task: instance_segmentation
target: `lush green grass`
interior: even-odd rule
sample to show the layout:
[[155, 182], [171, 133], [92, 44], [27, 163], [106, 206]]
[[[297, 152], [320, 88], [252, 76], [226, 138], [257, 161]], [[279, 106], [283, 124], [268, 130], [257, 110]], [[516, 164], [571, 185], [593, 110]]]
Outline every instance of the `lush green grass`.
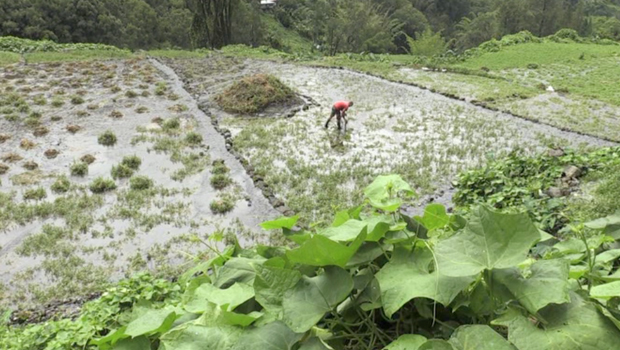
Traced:
[[127, 59], [137, 57], [129, 51], [99, 50], [73, 50], [75, 51], [59, 52], [37, 52], [25, 54], [25, 58], [28, 63], [60, 62], [81, 61], [85, 61], [109, 59]]
[[284, 102], [294, 97], [294, 93], [292, 89], [287, 86], [274, 76], [263, 74], [258, 74], [245, 77], [235, 83], [221, 94], [216, 97], [216, 100], [222, 109], [234, 113], [255, 113], [260, 111], [274, 103]]
[[[479, 69], [485, 67], [494, 70], [501, 70], [513, 68], [527, 68], [528, 64], [534, 63], [539, 65], [562, 64], [592, 65], [592, 60], [611, 57], [616, 57], [620, 52], [620, 46], [612, 45], [602, 45], [583, 43], [566, 43], [544, 42], [542, 43], [528, 43], [505, 47], [501, 50], [497, 52], [488, 52], [469, 59], [462, 63], [456, 64], [456, 66], [472, 69]], [[584, 59], [580, 60], [581, 55], [584, 55]]]
[[0, 66], [2, 66], [12, 64], [19, 63], [20, 59], [20, 55], [16, 53], [0, 51]]
[[264, 14], [261, 19], [266, 25], [270, 36], [275, 39], [274, 46], [281, 45], [280, 50], [290, 53], [300, 53], [312, 50], [312, 42], [309, 40], [300, 36], [297, 31], [287, 29], [278, 21], [272, 16], [268, 14]]

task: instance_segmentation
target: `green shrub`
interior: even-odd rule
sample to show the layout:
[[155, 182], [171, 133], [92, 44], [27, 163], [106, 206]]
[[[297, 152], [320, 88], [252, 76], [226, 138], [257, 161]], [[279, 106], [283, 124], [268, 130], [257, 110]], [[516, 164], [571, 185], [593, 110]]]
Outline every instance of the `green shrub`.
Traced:
[[56, 179], [56, 181], [52, 184], [51, 189], [54, 193], [65, 193], [69, 191], [71, 184], [70, 180], [65, 176], [61, 176]]
[[121, 164], [122, 164], [134, 170], [138, 170], [140, 168], [141, 164], [141, 160], [138, 156], [134, 155], [132, 156], [125, 156], [122, 161]]
[[70, 169], [71, 175], [76, 176], [80, 176], [82, 177], [87, 175], [88, 173], [88, 164], [85, 163], [80, 161], [81, 162], [76, 162], [71, 165]]
[[47, 193], [45, 189], [41, 187], [39, 187], [40, 188], [26, 190], [23, 196], [24, 200], [41, 200], [47, 197]]
[[224, 160], [219, 159], [212, 162], [213, 167], [211, 171], [212, 174], [225, 174], [229, 173], [230, 169], [226, 166]]
[[73, 96], [71, 99], [71, 103], [77, 105], [82, 104], [86, 101], [80, 96]]
[[228, 186], [232, 183], [232, 180], [228, 175], [224, 174], [216, 174], [211, 176], [210, 182], [213, 188], [220, 190]]
[[137, 94], [136, 92], [132, 90], [129, 90], [125, 93], [126, 97], [130, 98], [134, 98], [138, 96], [138, 92]]
[[146, 176], [135, 176], [130, 179], [130, 188], [133, 190], [144, 190], [149, 189], [153, 187], [153, 181], [149, 178]]
[[113, 179], [124, 178], [128, 178], [132, 176], [134, 172], [135, 171], [131, 168], [123, 164], [118, 164], [120, 165], [114, 166], [112, 167], [111, 171], [111, 175]]
[[53, 107], [60, 107], [64, 105], [64, 101], [60, 98], [54, 98], [51, 103]]
[[170, 119], [166, 119], [163, 123], [162, 127], [164, 128], [162, 129], [169, 130], [178, 129], [180, 126], [180, 120], [177, 118], [172, 118]]
[[112, 131], [108, 130], [101, 134], [98, 138], [98, 143], [105, 146], [112, 146], [116, 144], [117, 142], [117, 137]]
[[216, 199], [214, 200], [210, 203], [210, 207], [211, 211], [215, 214], [222, 214], [226, 213], [230, 211], [234, 208], [235, 204], [231, 197], [224, 197], [222, 198]]
[[105, 179], [101, 177], [98, 177], [90, 184], [89, 189], [94, 193], [102, 193], [110, 191], [116, 189], [116, 183], [111, 179]]
[[185, 140], [188, 144], [194, 145], [198, 145], [202, 143], [203, 142], [203, 138], [202, 135], [199, 134], [194, 132], [191, 132], [186, 135]]

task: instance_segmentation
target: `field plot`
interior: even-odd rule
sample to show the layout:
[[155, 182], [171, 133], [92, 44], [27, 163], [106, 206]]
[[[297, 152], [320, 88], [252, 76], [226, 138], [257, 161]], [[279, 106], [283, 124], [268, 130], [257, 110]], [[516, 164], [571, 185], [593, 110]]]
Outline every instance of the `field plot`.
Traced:
[[[429, 91], [368, 76], [336, 69], [310, 68], [283, 64], [219, 57], [199, 60], [171, 60], [167, 62], [183, 77], [187, 87], [204, 109], [210, 110], [222, 128], [228, 129], [233, 137], [233, 146], [264, 179], [265, 185], [273, 189], [277, 196], [296, 212], [309, 213], [305, 223], [323, 222], [334, 209], [343, 209], [360, 201], [362, 188], [379, 174], [400, 173], [421, 195], [440, 196], [449, 190], [449, 181], [462, 169], [482, 164], [491, 155], [497, 156], [516, 150], [527, 152], [539, 151], [551, 144], [571, 146], [605, 144], [600, 141], [482, 109], [465, 102], [455, 101]], [[218, 109], [214, 97], [238, 78], [253, 73], [267, 73], [275, 75], [302, 95], [318, 103], [288, 119], [282, 114], [265, 113], [252, 116], [233, 116]], [[349, 128], [346, 133], [338, 133], [334, 122], [327, 131], [324, 127], [332, 103], [341, 99], [352, 100], [356, 103], [351, 110]]]
[[411, 82], [449, 94], [470, 100], [477, 100], [489, 106], [508, 111], [535, 121], [620, 142], [620, 92], [614, 87], [620, 76], [620, 47], [616, 45], [598, 45], [594, 44], [545, 42], [522, 44], [503, 48], [498, 52], [486, 52], [457, 64], [453, 68], [482, 73], [482, 75], [427, 71], [402, 67], [392, 78]]
[[29, 300], [39, 302], [97, 291], [110, 281], [146, 268], [163, 275], [171, 273], [198, 250], [204, 250], [204, 235], [218, 230], [234, 233], [242, 240], [254, 239], [257, 224], [278, 215], [252, 184], [239, 162], [226, 151], [222, 137], [215, 131], [195, 103], [176, 81], [144, 59], [121, 61], [24, 64], [7, 66], [0, 70], [0, 235], [0, 304]]

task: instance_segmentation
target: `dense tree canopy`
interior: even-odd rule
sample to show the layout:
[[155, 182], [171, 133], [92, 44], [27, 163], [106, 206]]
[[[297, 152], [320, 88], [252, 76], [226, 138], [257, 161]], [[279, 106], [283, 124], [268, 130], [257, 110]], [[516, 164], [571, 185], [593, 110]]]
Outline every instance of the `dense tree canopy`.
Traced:
[[438, 46], [456, 50], [471, 48], [487, 40], [526, 29], [538, 36], [547, 36], [563, 28], [571, 28], [583, 35], [594, 35], [614, 39], [620, 38], [620, 0], [336, 0], [280, 0], [275, 9], [261, 11], [258, 0], [12, 0], [0, 2], [0, 35], [10, 35], [35, 39], [49, 39], [60, 42], [90, 42], [103, 43], [134, 49], [173, 47], [185, 48], [200, 47], [220, 47], [227, 44], [270, 45], [280, 49], [290, 49], [282, 35], [276, 35], [273, 23], [285, 28], [314, 49], [318, 48], [325, 53], [354, 52], [396, 53], [410, 52], [412, 40], [439, 37]]

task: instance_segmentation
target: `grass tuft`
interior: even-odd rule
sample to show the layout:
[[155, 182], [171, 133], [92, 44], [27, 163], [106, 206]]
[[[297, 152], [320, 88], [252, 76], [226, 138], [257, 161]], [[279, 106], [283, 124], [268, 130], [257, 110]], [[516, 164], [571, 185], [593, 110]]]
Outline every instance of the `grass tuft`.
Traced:
[[280, 80], [273, 76], [264, 74], [258, 74], [256, 75], [248, 76], [241, 79], [215, 98], [216, 101], [223, 110], [234, 113], [255, 113], [260, 111], [272, 104], [281, 102], [285, 102], [293, 98], [295, 95], [292, 89], [283, 84]]

